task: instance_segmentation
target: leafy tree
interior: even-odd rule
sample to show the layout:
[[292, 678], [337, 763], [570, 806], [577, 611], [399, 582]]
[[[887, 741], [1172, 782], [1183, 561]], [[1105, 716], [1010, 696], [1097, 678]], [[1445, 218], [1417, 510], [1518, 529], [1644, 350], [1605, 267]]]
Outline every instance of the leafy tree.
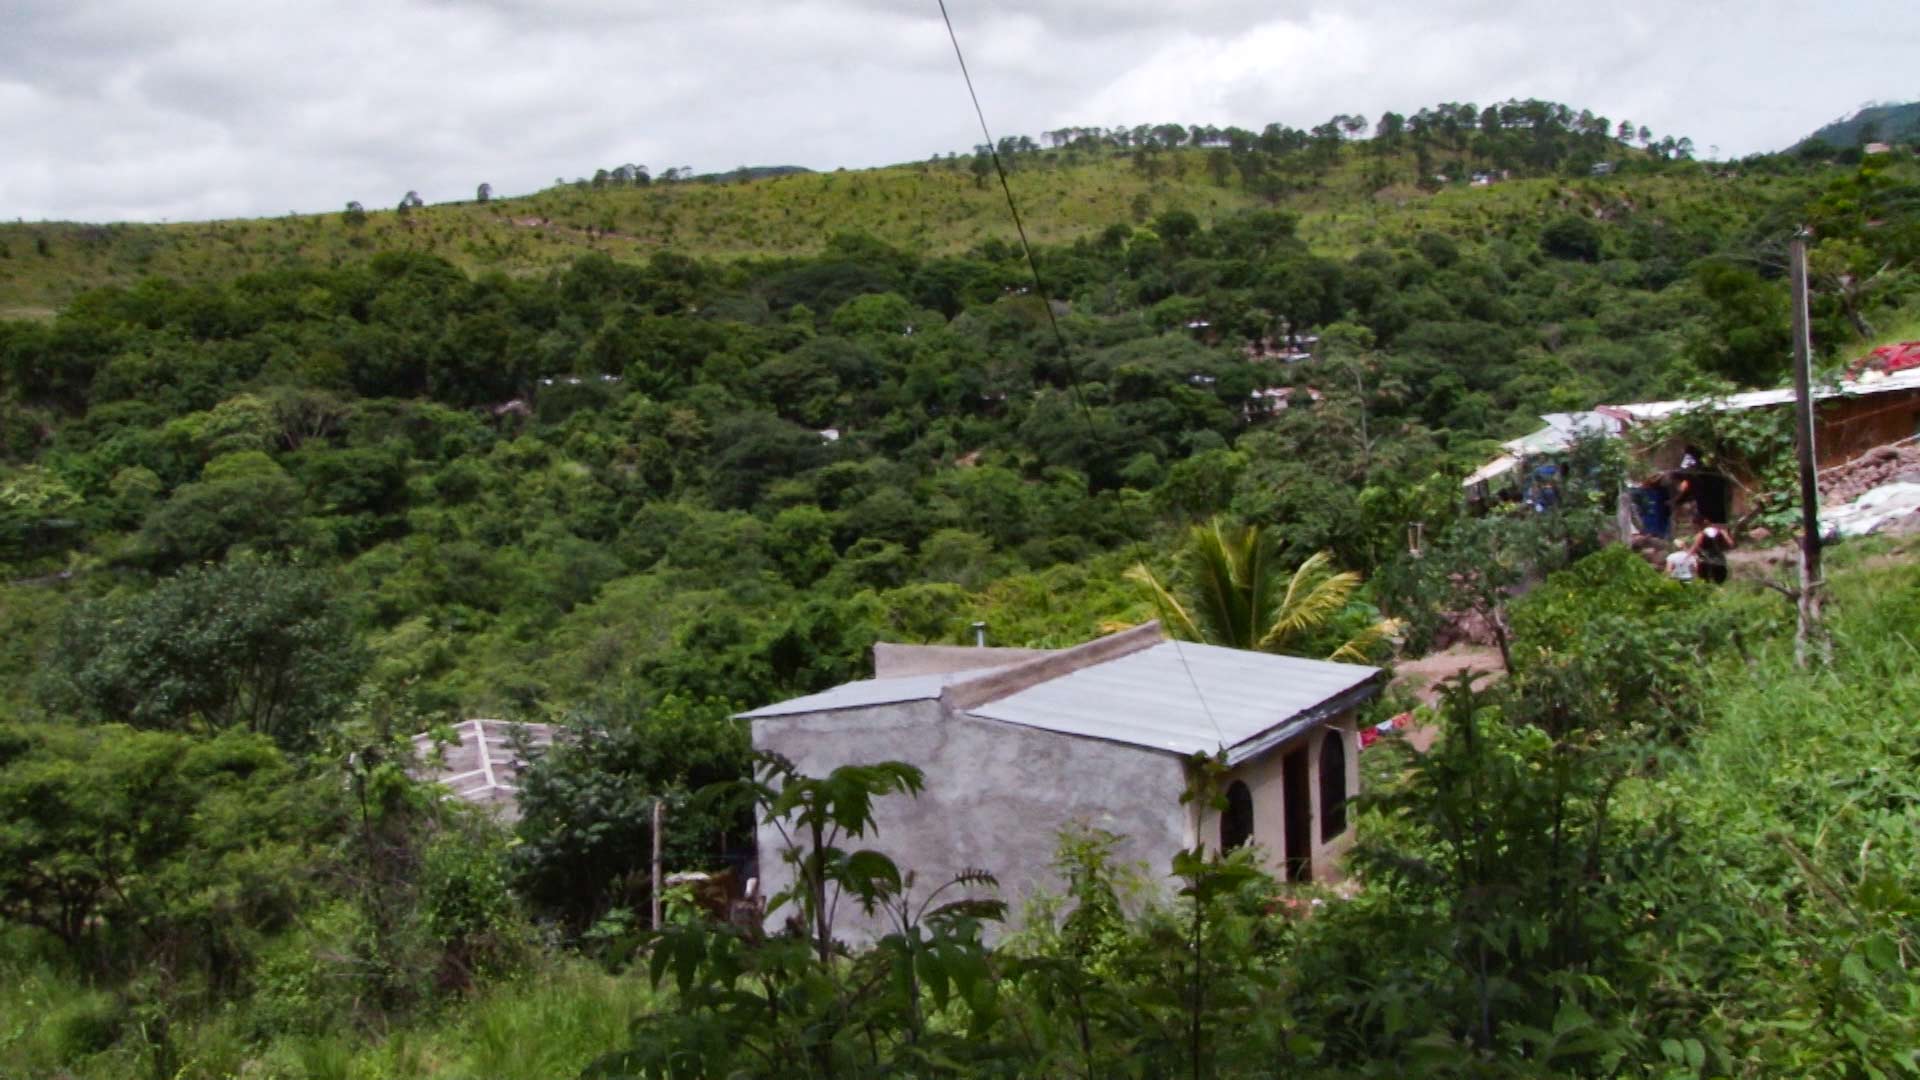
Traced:
[[1787, 295], [1780, 283], [1763, 279], [1753, 270], [1713, 260], [1697, 265], [1693, 279], [1707, 305], [1707, 319], [1693, 331], [1686, 352], [1701, 368], [1745, 385], [1769, 385], [1785, 372], [1791, 353]]
[[269, 553], [293, 548], [300, 536], [298, 512], [303, 500], [298, 483], [264, 452], [250, 450], [221, 456], [208, 463], [199, 481], [178, 487], [169, 500], [149, 514], [139, 537], [146, 557], [162, 567], [222, 559], [233, 548], [248, 548]]
[[70, 707], [97, 721], [127, 723], [146, 730], [209, 731], [238, 728], [266, 735], [290, 750], [312, 749], [348, 708], [366, 665], [365, 655], [328, 574], [250, 559], [226, 564], [183, 571], [144, 595], [113, 596], [82, 605], [62, 625], [44, 692], [50, 707]]
[[829, 456], [819, 433], [765, 413], [751, 412], [721, 420], [715, 427], [712, 488], [720, 505], [734, 507], [752, 506], [767, 485], [778, 479], [797, 475], [824, 462]]
[[303, 837], [327, 806], [327, 789], [300, 780], [268, 739], [234, 732], [208, 741], [106, 724], [98, 727], [9, 727], [0, 731], [0, 899], [0, 918], [45, 930], [91, 964], [128, 971], [159, 964], [183, 975], [196, 968], [231, 986], [248, 956], [248, 934], [283, 928], [310, 885], [313, 871]]
[[[1665, 935], [1677, 912], [1640, 908], [1632, 868], [1672, 843], [1663, 829], [1628, 829], [1610, 797], [1637, 760], [1629, 745], [1580, 738], [1557, 741], [1538, 728], [1506, 723], [1499, 709], [1473, 693], [1464, 674], [1450, 689], [1442, 713], [1447, 732], [1430, 753], [1405, 759], [1407, 772], [1370, 800], [1381, 815], [1404, 826], [1363, 834], [1354, 864], [1371, 882], [1391, 889], [1377, 904], [1358, 905], [1337, 915], [1338, 927], [1316, 928], [1300, 961], [1326, 974], [1328, 981], [1305, 992], [1320, 999], [1330, 1021], [1365, 999], [1375, 1010], [1362, 1037], [1370, 1056], [1397, 1059], [1401, 1068], [1444, 1045], [1450, 1058], [1526, 1059], [1584, 1073], [1647, 1051], [1649, 1040], [1689, 1032], [1655, 1024], [1636, 1009], [1655, 972], [1631, 959]], [[1338, 958], [1334, 951], [1390, 932], [1392, 964]], [[1365, 982], [1338, 973], [1366, 971]]]
[[652, 847], [652, 805], [659, 799], [667, 805], [663, 848], [669, 869], [715, 869], [717, 853], [741, 849], [751, 833], [742, 805], [694, 800], [691, 795], [711, 784], [738, 778], [746, 773], [748, 748], [745, 728], [729, 718], [724, 703], [694, 705], [676, 697], [646, 707], [619, 698], [572, 717], [554, 744], [523, 773], [518, 797], [520, 842], [513, 856], [519, 886], [538, 909], [559, 917], [569, 929], [579, 933], [613, 907], [644, 905]]
[[0, 474], [0, 565], [55, 551], [77, 538], [79, 522], [74, 518], [85, 503], [80, 495], [58, 477], [37, 466], [29, 466], [10, 475]]
[[1614, 527], [1625, 462], [1616, 441], [1596, 436], [1577, 440], [1553, 467], [1557, 476], [1552, 500], [1459, 518], [1424, 551], [1398, 557], [1374, 578], [1382, 602], [1408, 623], [1417, 639], [1432, 632], [1437, 613], [1470, 613], [1483, 622], [1499, 648], [1507, 671], [1516, 670], [1510, 609], [1514, 599], [1551, 574], [1600, 549]]
[[1554, 258], [1592, 262], [1599, 260], [1603, 241], [1599, 229], [1588, 217], [1572, 214], [1565, 214], [1551, 220], [1542, 230], [1540, 240], [1541, 251]]

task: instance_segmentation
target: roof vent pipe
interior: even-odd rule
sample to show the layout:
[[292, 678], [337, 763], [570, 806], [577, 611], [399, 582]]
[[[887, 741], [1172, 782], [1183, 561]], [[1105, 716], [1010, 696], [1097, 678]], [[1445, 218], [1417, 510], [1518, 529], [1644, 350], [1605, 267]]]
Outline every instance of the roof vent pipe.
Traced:
[[974, 633], [976, 647], [982, 648], [986, 647], [986, 633], [987, 623], [983, 621], [976, 621], [971, 623], [971, 627]]

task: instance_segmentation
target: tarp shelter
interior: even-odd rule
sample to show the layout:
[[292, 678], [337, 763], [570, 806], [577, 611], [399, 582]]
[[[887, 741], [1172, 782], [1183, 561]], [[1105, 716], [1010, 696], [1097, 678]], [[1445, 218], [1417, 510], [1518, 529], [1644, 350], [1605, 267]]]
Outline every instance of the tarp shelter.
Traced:
[[1462, 482], [1463, 487], [1484, 497], [1496, 483], [1504, 481], [1530, 459], [1553, 456], [1565, 452], [1582, 436], [1617, 436], [1624, 426], [1620, 419], [1597, 411], [1546, 414], [1541, 417], [1546, 426], [1530, 434], [1502, 443], [1505, 453], [1479, 468]]

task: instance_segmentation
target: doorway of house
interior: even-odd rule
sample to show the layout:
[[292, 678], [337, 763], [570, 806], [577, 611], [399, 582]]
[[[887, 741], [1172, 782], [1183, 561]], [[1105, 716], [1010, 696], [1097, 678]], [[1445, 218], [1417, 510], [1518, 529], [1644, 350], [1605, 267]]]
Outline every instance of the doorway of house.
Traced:
[[1698, 518], [1701, 523], [1728, 524], [1731, 511], [1731, 483], [1725, 474], [1715, 470], [1700, 469], [1689, 475], [1694, 495], [1694, 501]]
[[1282, 764], [1285, 868], [1287, 880], [1298, 882], [1310, 881], [1312, 876], [1312, 812], [1308, 753], [1304, 747], [1285, 754]]

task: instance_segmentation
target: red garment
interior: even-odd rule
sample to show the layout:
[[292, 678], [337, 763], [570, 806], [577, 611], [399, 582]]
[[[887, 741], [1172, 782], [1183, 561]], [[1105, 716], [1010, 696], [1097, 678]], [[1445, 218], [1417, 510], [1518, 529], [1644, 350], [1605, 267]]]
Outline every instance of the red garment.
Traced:
[[1870, 370], [1891, 374], [1920, 366], [1920, 342], [1904, 342], [1876, 348], [1849, 365], [1847, 375], [1848, 379], [1858, 379], [1861, 375]]
[[1364, 749], [1372, 745], [1385, 735], [1399, 729], [1403, 729], [1411, 725], [1412, 712], [1403, 712], [1381, 723], [1359, 731], [1360, 748]]

